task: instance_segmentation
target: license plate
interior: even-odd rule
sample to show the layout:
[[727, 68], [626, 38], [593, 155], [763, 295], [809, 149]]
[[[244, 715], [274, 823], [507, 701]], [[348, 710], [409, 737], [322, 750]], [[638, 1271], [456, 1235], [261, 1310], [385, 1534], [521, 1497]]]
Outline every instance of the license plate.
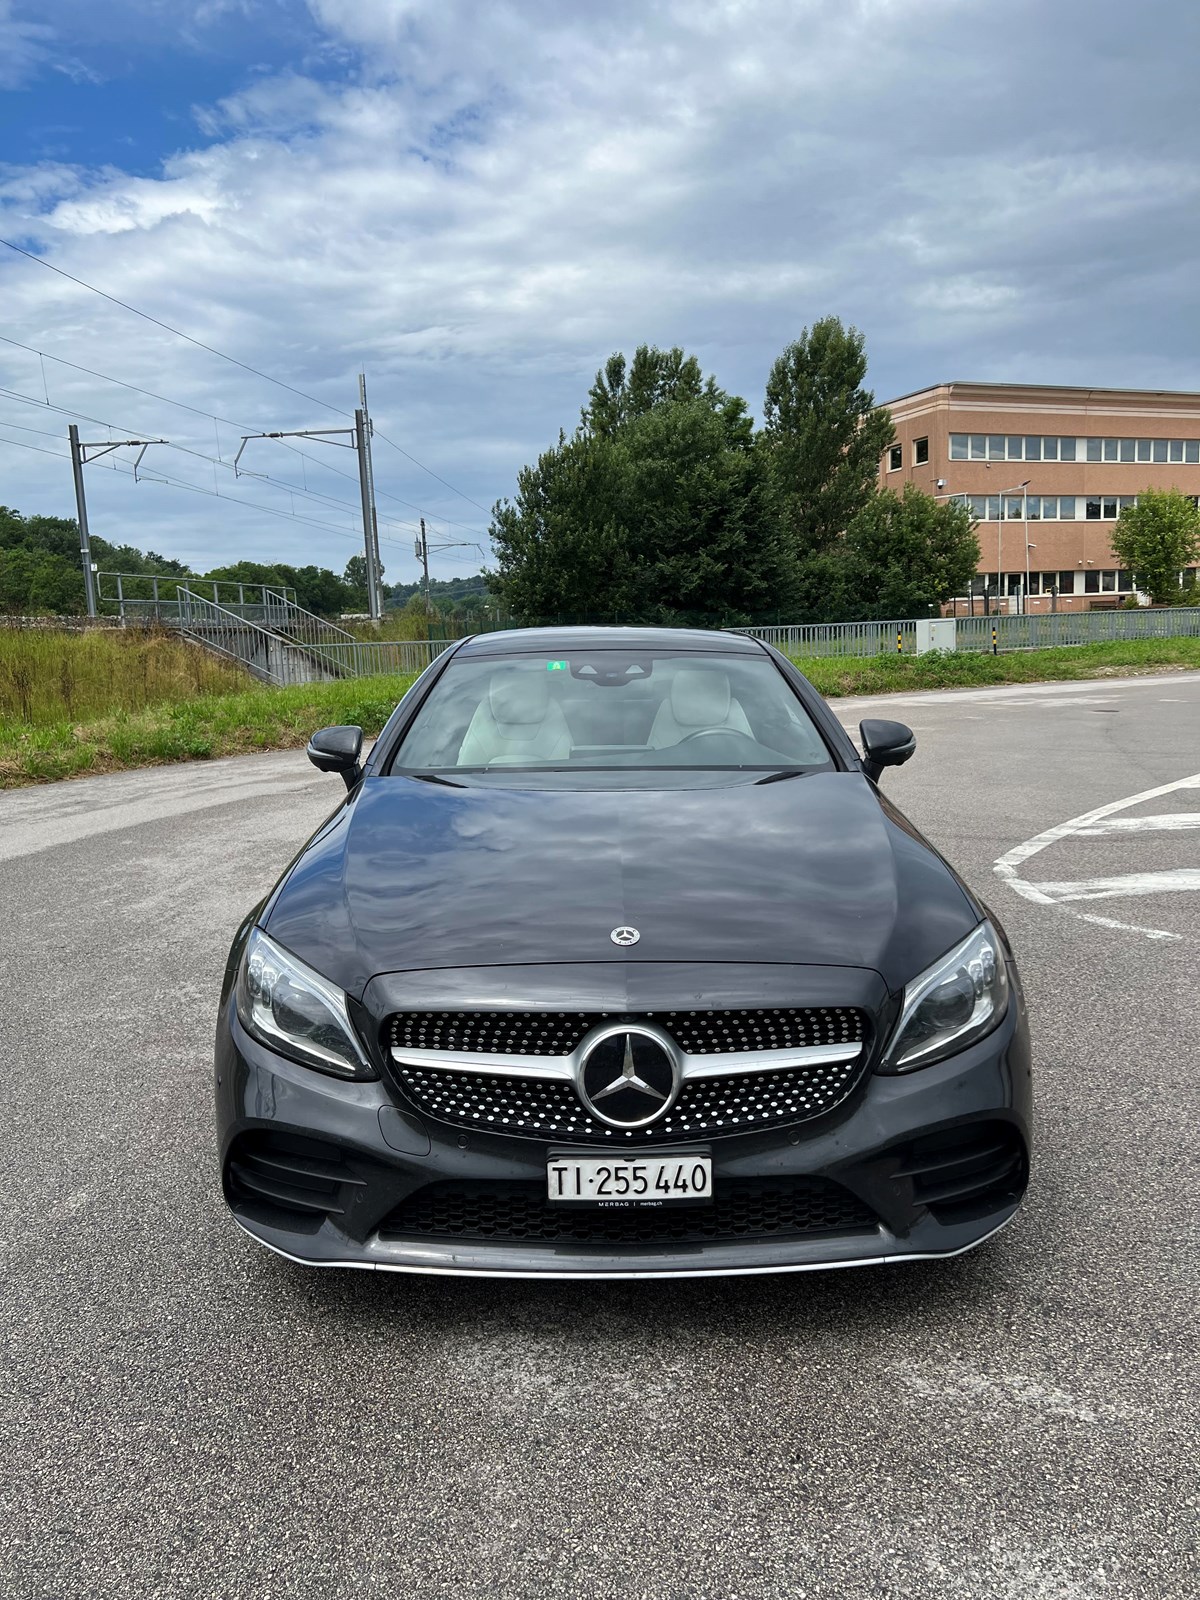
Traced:
[[547, 1166], [548, 1202], [559, 1205], [617, 1209], [675, 1207], [712, 1202], [712, 1157], [705, 1152], [687, 1151], [653, 1155], [605, 1155], [552, 1154]]

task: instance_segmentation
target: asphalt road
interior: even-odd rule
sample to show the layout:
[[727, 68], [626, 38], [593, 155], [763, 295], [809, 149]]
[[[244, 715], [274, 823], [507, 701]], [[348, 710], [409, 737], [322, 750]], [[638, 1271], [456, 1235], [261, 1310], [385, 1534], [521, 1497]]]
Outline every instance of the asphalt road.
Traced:
[[[231, 931], [338, 795], [296, 752], [116, 776], [0, 795], [0, 1230], [4, 1274], [0, 1308], [0, 1595], [28, 1596], [634, 1596], [1174, 1600], [1199, 1592], [1197, 1094], [1200, 787], [1178, 787], [1013, 854], [1018, 846], [1082, 814], [1200, 773], [1200, 674], [891, 699], [869, 709], [912, 721], [920, 749], [884, 786], [993, 905], [1014, 939], [1032, 1006], [1039, 1119], [1034, 1184], [1018, 1220], [978, 1252], [953, 1261], [778, 1278], [633, 1284], [519, 1284], [303, 1271], [270, 1255], [238, 1233], [221, 1208], [212, 1140], [209, 1075], [215, 993]], [[868, 703], [838, 703], [851, 726]]]

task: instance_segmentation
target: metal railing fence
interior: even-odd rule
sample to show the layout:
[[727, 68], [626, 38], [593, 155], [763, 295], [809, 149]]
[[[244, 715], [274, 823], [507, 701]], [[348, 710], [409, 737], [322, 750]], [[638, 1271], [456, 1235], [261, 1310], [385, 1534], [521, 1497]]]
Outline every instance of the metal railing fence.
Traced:
[[450, 640], [381, 641], [354, 641], [350, 643], [322, 645], [317, 653], [319, 658], [344, 677], [383, 675], [409, 675], [421, 672], [437, 657], [459, 641]]
[[771, 643], [786, 654], [807, 657], [864, 657], [890, 653], [913, 653], [916, 647], [916, 622], [912, 619], [893, 621], [754, 626], [730, 630]]
[[[1009, 651], [1152, 638], [1200, 636], [1200, 607], [1157, 607], [1035, 615], [997, 615], [943, 619], [954, 624], [955, 650], [982, 652], [992, 650], [994, 629], [997, 649]], [[732, 630], [771, 643], [788, 655], [805, 658], [838, 656], [867, 657], [883, 654], [912, 654], [917, 648], [917, 620], [807, 624], [737, 628]]]
[[1120, 609], [1011, 616], [1005, 615], [956, 619], [956, 649], [962, 651], [991, 651], [993, 630], [998, 650], [1024, 650], [1152, 638], [1200, 636], [1200, 607], [1167, 607], [1159, 608]]
[[205, 596], [224, 609], [259, 621], [264, 620], [272, 597], [281, 597], [291, 604], [295, 604], [295, 589], [290, 587], [270, 587], [231, 580], [201, 580], [149, 574], [133, 574], [101, 571], [97, 573], [97, 600], [100, 605], [115, 609], [119, 618], [153, 619], [165, 622], [177, 620], [181, 613], [180, 590], [197, 597], [203, 591]]
[[289, 590], [269, 588], [263, 590], [265, 605], [263, 620], [267, 626], [311, 653], [320, 664], [327, 667], [337, 676], [351, 675], [337, 658], [334, 649], [355, 643], [355, 636], [347, 630], [310, 612], [297, 604]]
[[318, 675], [306, 654], [278, 635], [245, 616], [221, 606], [181, 585], [177, 597], [179, 610], [173, 622], [184, 633], [209, 649], [240, 663], [262, 681], [281, 686], [310, 682]]

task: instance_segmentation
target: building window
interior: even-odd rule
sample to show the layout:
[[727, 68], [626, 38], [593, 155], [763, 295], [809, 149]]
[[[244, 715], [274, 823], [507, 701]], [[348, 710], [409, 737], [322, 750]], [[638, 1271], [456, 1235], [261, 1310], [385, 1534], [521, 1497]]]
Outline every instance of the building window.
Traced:
[[898, 443], [891, 446], [888, 453], [888, 471], [894, 471], [902, 468], [902, 446]]
[[1115, 592], [1117, 575], [1115, 571], [1111, 570], [1106, 570], [1101, 572], [1101, 588], [1103, 592]]
[[1093, 569], [1084, 572], [1084, 594], [1100, 593], [1100, 572]]
[[1075, 570], [1060, 570], [1057, 576], [1058, 587], [1060, 596], [1065, 595], [1071, 595], [1075, 594], [1076, 578]]
[[914, 443], [914, 465], [927, 465], [929, 458], [929, 442], [927, 437], [917, 439]]
[[[1179, 463], [1200, 464], [1200, 439], [1154, 439], [1059, 436], [1009, 436], [954, 433], [949, 437], [949, 458], [953, 460], [992, 461], [1068, 461], [1083, 460], [1114, 463]], [[913, 449], [917, 452], [929, 441], [917, 440]], [[918, 465], [928, 458], [917, 456]]]
[[[1027, 502], [1029, 521], [1045, 520], [1070, 521], [1079, 519], [1080, 515], [1078, 508], [1084, 497], [1069, 496], [1041, 496], [1029, 495]], [[967, 507], [978, 522], [999, 520], [1002, 500], [999, 495], [960, 494], [952, 497], [954, 501]], [[1136, 503], [1136, 496], [1104, 499], [1095, 497], [1095, 514], [1087, 513], [1092, 520], [1100, 520], [1105, 505], [1109, 506], [1112, 517], [1116, 517], [1116, 507]], [[1022, 498], [1017, 496], [1003, 498], [1004, 521], [1022, 521], [1024, 516]]]
[[1091, 496], [1086, 499], [1086, 520], [1117, 520], [1120, 508], [1127, 504], [1136, 503], [1136, 497]]

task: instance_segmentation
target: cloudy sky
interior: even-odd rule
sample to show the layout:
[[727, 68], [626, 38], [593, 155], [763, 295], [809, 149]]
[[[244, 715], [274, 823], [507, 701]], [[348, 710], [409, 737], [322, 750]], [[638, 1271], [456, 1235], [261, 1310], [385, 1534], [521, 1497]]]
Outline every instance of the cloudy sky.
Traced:
[[[574, 423], [592, 373], [614, 348], [682, 344], [757, 411], [770, 360], [814, 318], [833, 312], [863, 328], [880, 400], [950, 377], [1200, 389], [1200, 94], [1200, 5], [1188, 0], [758, 0], [108, 0], [0, 0], [0, 234], [41, 260], [0, 248], [0, 440], [0, 501], [24, 511], [74, 514], [69, 467], [64, 435], [75, 412], [85, 438], [164, 437], [142, 460], [147, 478], [88, 468], [93, 531], [207, 566], [242, 556], [343, 566], [358, 539], [353, 456], [334, 445], [252, 443], [242, 462], [269, 478], [235, 477], [228, 467], [246, 431], [344, 426], [364, 367], [377, 431], [375, 464], [388, 579], [413, 578], [412, 520], [423, 511], [436, 539], [468, 541], [435, 557], [441, 576], [477, 570], [492, 502], [513, 492], [517, 468]], [[235, 360], [211, 353], [41, 265], [56, 266]]]

